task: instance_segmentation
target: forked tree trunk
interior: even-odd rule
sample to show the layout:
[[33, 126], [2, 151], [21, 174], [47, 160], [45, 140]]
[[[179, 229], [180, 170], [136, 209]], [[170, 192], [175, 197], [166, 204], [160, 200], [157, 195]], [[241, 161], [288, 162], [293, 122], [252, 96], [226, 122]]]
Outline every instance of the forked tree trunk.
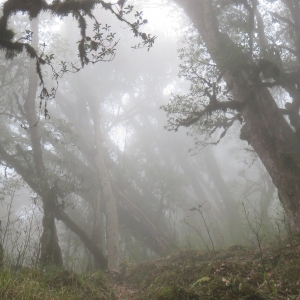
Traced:
[[183, 8], [187, 16], [191, 19], [206, 45], [208, 51], [222, 73], [225, 81], [233, 87], [232, 92], [236, 101], [247, 102], [242, 112], [245, 123], [241, 131], [241, 138], [247, 141], [254, 149], [263, 163], [278, 190], [279, 197], [287, 215], [291, 231], [295, 233], [300, 233], [300, 145], [294, 133], [280, 112], [276, 103], [267, 88], [261, 86], [258, 73], [254, 75], [255, 66], [229, 37], [228, 35], [219, 31], [217, 20], [214, 14], [211, 0], [173, 0]]

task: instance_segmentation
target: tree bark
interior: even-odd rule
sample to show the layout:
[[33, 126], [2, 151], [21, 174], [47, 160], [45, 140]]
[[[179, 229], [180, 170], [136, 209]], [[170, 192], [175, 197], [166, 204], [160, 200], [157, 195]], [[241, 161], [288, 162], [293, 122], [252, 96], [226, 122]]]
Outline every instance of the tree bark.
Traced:
[[4, 250], [2, 242], [2, 228], [1, 219], [0, 221], [0, 270], [2, 270], [4, 265]]
[[300, 234], [300, 145], [294, 133], [280, 112], [276, 103], [267, 88], [263, 87], [258, 74], [253, 75], [255, 66], [236, 44], [230, 39], [228, 35], [219, 31], [217, 20], [214, 14], [211, 0], [192, 0], [188, 1], [180, 0], [173, 0], [183, 8], [186, 14], [191, 20], [201, 36], [206, 45], [208, 51], [222, 73], [225, 81], [233, 87], [232, 93], [236, 101], [245, 103], [242, 113], [245, 123], [241, 131], [241, 138], [247, 141], [254, 149], [260, 158], [269, 173], [272, 180], [278, 190], [279, 197], [287, 215], [292, 232]]
[[[42, 145], [38, 128], [36, 125], [38, 121], [36, 114], [36, 95], [38, 84], [35, 61], [31, 59], [30, 64], [28, 91], [25, 101], [24, 106], [25, 115], [28, 123], [28, 132], [30, 137], [33, 155], [34, 166], [38, 180], [39, 188], [43, 203], [43, 231], [41, 239], [41, 252], [40, 263], [43, 265], [51, 265], [53, 264], [61, 266], [63, 263], [62, 255], [60, 247], [58, 243], [58, 239], [55, 222], [55, 205], [57, 197], [49, 185], [47, 179], [46, 171], [43, 160]], [[33, 33], [32, 44], [36, 49], [38, 45], [38, 19], [36, 19], [31, 22], [31, 29]]]
[[98, 244], [92, 238], [87, 235], [85, 231], [81, 228], [61, 209], [56, 209], [55, 218], [56, 216], [57, 220], [61, 220], [71, 231], [78, 235], [81, 240], [85, 246], [93, 255], [95, 259], [95, 260], [101, 269], [105, 269], [107, 266], [107, 260]]
[[[100, 190], [97, 190], [96, 196], [94, 197], [93, 198], [93, 209], [94, 207], [93, 216], [94, 221], [92, 235], [93, 241], [97, 244], [99, 248], [103, 248], [105, 245], [105, 243], [103, 235], [103, 226], [104, 222], [103, 217], [103, 212], [101, 200], [101, 195]], [[97, 260], [94, 261], [95, 265], [95, 269], [99, 269], [99, 266], [101, 269], [101, 267], [97, 261]]]
[[47, 189], [48, 195], [45, 195], [45, 193], [42, 193], [43, 206], [43, 210], [44, 214], [42, 223], [43, 225], [43, 232], [41, 238], [41, 252], [40, 261], [41, 265], [45, 266], [50, 265], [55, 265], [62, 266], [63, 262], [61, 249], [59, 245], [55, 221], [55, 208], [57, 197], [56, 193], [51, 189]]

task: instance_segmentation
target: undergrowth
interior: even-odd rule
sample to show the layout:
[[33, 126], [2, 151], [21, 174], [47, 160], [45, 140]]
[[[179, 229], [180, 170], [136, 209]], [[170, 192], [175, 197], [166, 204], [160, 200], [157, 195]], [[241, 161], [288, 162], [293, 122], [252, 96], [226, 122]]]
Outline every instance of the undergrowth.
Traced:
[[111, 286], [108, 281], [102, 273], [97, 273], [90, 275], [81, 275], [61, 269], [54, 268], [54, 269], [45, 271], [43, 270], [35, 270], [24, 268], [17, 272], [5, 271], [0, 271], [0, 299], [44, 300], [74, 300], [78, 299], [101, 300], [114, 300], [116, 298]]
[[131, 299], [184, 300], [211, 300], [215, 299], [230, 300], [234, 299], [247, 300], [285, 299], [294, 300], [300, 300], [300, 237], [294, 237], [291, 244], [285, 243], [283, 247], [279, 248], [275, 245], [259, 249], [255, 248], [250, 249], [237, 245], [233, 246], [226, 250], [216, 251], [214, 256], [209, 253], [197, 250], [184, 250], [177, 254], [151, 262], [129, 266], [122, 282], [130, 288], [134, 288], [137, 292]]
[[49, 300], [69, 300], [73, 299], [88, 300], [140, 300], [144, 299], [167, 300], [236, 300], [265, 300], [269, 299], [278, 300], [283, 299], [300, 300], [300, 237], [295, 236], [279, 243], [267, 247], [255, 248], [247, 248], [239, 245], [235, 245], [226, 250], [218, 251], [211, 253], [198, 250], [187, 249], [175, 254], [154, 261], [137, 264], [125, 265], [121, 273], [110, 273], [110, 280], [101, 272], [93, 274], [84, 274], [80, 275], [63, 269], [54, 269], [45, 271], [41, 269], [35, 270], [24, 268], [17, 272], [0, 271], [0, 299]]

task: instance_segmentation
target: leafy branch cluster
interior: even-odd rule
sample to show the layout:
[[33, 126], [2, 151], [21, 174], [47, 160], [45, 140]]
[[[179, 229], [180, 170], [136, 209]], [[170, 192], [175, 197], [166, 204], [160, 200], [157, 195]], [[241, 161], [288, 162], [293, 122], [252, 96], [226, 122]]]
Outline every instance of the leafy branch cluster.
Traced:
[[[299, 14], [294, 13], [300, 8], [288, 0], [278, 7], [267, 2], [252, 0], [241, 0], [237, 1], [214, 2], [214, 7], [220, 28], [219, 37], [224, 49], [212, 59], [209, 55], [201, 38], [195, 33], [187, 33], [186, 47], [180, 50], [179, 55], [182, 61], [179, 75], [190, 82], [190, 90], [187, 94], [173, 96], [169, 104], [162, 107], [168, 116], [167, 129], [177, 131], [181, 126], [186, 127], [191, 126], [193, 131], [204, 140], [202, 144], [206, 142], [218, 128], [223, 128], [216, 143], [225, 135], [228, 128], [237, 120], [242, 122], [243, 109], [249, 102], [257, 90], [267, 87], [276, 100], [278, 89], [282, 89], [292, 102], [287, 102], [287, 97], [278, 101], [280, 112], [288, 117], [291, 126], [298, 135], [300, 131], [300, 118], [299, 111], [300, 107], [299, 88], [300, 31], [297, 25], [300, 21]], [[236, 101], [233, 97], [235, 87], [231, 79], [235, 78], [235, 84], [245, 89], [243, 99], [243, 103]], [[245, 90], [247, 80], [251, 81], [251, 88]]]
[[[120, 1], [114, 4], [101, 0], [85, 0], [83, 1], [69, 0], [62, 1], [56, 0], [49, 4], [44, 0], [7, 0], [3, 6], [3, 13], [0, 19], [0, 50], [6, 51], [6, 59], [12, 59], [25, 50], [31, 59], [35, 59], [36, 63], [36, 69], [40, 82], [41, 89], [40, 96], [40, 109], [44, 105], [44, 116], [49, 118], [46, 101], [54, 98], [56, 93], [58, 81], [56, 81], [67, 72], [77, 72], [82, 69], [85, 65], [92, 64], [102, 61], [111, 61], [114, 57], [118, 41], [115, 41], [115, 33], [111, 33], [111, 26], [100, 24], [92, 12], [98, 5], [109, 11], [122, 22], [126, 23], [134, 34], [134, 36], [142, 38], [143, 42], [132, 48], [148, 47], [148, 51], [153, 45], [156, 37], [140, 31], [140, 27], [148, 22], [143, 17], [143, 13], [137, 11], [134, 16], [137, 21], [130, 23], [125, 16], [133, 12], [133, 6], [129, 5], [124, 7], [125, 1]], [[9, 18], [19, 12], [28, 15], [30, 19], [36, 18], [43, 11], [62, 18], [71, 14], [77, 22], [80, 32], [80, 39], [78, 42], [78, 55], [80, 62], [80, 67], [75, 63], [60, 62], [61, 70], [56, 70], [53, 65], [54, 55], [39, 54], [37, 49], [31, 44], [32, 35], [32, 31], [26, 31], [26, 35], [20, 39], [16, 40], [14, 31], [9, 28]], [[53, 74], [53, 78], [56, 82], [56, 88], [52, 88], [49, 92], [45, 85], [42, 70], [42, 65], [48, 65], [51, 69]], [[94, 23], [93, 27], [94, 37], [87, 36], [87, 19], [91, 19]]]
[[237, 120], [242, 121], [239, 111], [243, 108], [243, 104], [234, 100], [223, 79], [222, 75], [213, 61], [207, 52], [199, 36], [192, 33], [186, 38], [187, 46], [179, 50], [179, 56], [182, 61], [180, 65], [180, 71], [179, 76], [189, 81], [191, 85], [187, 94], [173, 96], [168, 104], [161, 107], [167, 114], [168, 118], [168, 123], [165, 129], [177, 131], [181, 126], [186, 127], [193, 126], [193, 130], [202, 135], [204, 135], [203, 144], [215, 133], [218, 128], [222, 128], [222, 132], [216, 143], [224, 136], [230, 126]]

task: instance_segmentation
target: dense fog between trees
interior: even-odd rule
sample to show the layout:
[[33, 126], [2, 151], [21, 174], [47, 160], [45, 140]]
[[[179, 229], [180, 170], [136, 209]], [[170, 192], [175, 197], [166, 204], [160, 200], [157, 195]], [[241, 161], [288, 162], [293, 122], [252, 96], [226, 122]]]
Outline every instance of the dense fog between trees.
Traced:
[[[255, 233], [259, 233], [264, 244], [293, 230], [295, 217], [290, 214], [288, 200], [279, 179], [274, 176], [277, 165], [268, 161], [278, 161], [282, 158], [260, 148], [248, 131], [260, 131], [254, 126], [241, 136], [241, 128], [251, 122], [245, 112], [249, 107], [233, 104], [222, 108], [220, 103], [242, 101], [239, 89], [254, 79], [246, 72], [255, 65], [260, 82], [267, 83], [256, 90], [266, 89], [283, 114], [283, 120], [290, 130], [286, 135], [291, 135], [298, 130], [285, 104], [294, 105], [294, 110], [300, 112], [292, 97], [298, 98], [298, 81], [293, 81], [292, 72], [299, 72], [299, 50], [293, 42], [300, 30], [293, 32], [283, 18], [292, 18], [284, 1], [262, 1], [254, 8], [254, 1], [212, 2], [220, 27], [234, 42], [242, 54], [248, 56], [247, 67], [239, 67], [230, 73], [225, 65], [220, 67], [221, 55], [211, 53], [212, 47], [184, 1], [127, 1], [123, 8], [133, 4], [133, 12], [127, 15], [130, 23], [137, 19], [146, 20], [135, 37], [131, 27], [99, 5], [92, 12], [100, 24], [98, 32], [92, 18], [88, 19], [83, 47], [89, 56], [90, 61], [84, 61], [77, 52], [81, 38], [77, 15], [64, 17], [43, 11], [31, 21], [27, 13], [18, 11], [10, 16], [9, 26], [16, 34], [13, 40], [31, 44], [45, 62], [37, 73], [36, 58], [31, 58], [25, 50], [15, 55], [1, 45], [0, 60], [0, 154], [1, 168], [0, 199], [1, 239], [5, 265], [13, 269], [29, 266], [56, 264], [80, 272], [104, 268], [117, 269], [122, 262], [138, 262], [167, 255], [182, 248], [201, 248], [213, 252], [237, 244], [254, 246], [257, 241]], [[263, 62], [262, 40], [271, 46], [264, 48], [265, 53], [278, 55], [280, 63], [274, 65], [290, 75], [294, 88], [274, 77], [266, 75], [259, 62]], [[283, 155], [286, 162], [300, 168], [288, 155], [297, 153], [288, 150]], [[102, 56], [91, 56], [102, 48], [112, 51]], [[256, 100], [258, 92], [245, 88], [245, 93]], [[94, 51], [92, 42], [103, 38], [103, 44]], [[149, 46], [143, 34], [150, 34], [155, 44]], [[261, 37], [260, 26], [263, 18], [265, 35]], [[219, 107], [213, 107], [213, 96], [217, 99]], [[238, 86], [237, 77], [246, 82]], [[114, 3], [115, 9], [122, 10], [122, 6]], [[208, 1], [200, 1], [204, 8]], [[272, 138], [264, 134], [266, 142]], [[233, 65], [240, 54], [235, 54]], [[278, 186], [282, 191], [278, 199]], [[272, 147], [279, 150], [275, 141]], [[262, 124], [268, 123], [257, 119]]]

